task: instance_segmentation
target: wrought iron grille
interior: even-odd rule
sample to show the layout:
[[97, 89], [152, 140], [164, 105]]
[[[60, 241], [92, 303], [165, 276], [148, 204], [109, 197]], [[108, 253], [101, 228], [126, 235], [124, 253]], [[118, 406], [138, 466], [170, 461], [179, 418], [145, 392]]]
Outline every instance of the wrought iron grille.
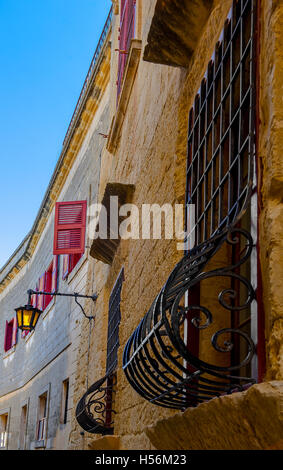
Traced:
[[189, 116], [188, 154], [187, 175], [187, 203], [195, 205], [195, 223], [194, 232], [195, 244], [198, 245], [240, 218], [250, 196], [253, 176], [254, 132], [254, 95], [255, 91], [254, 30], [254, 2], [250, 0], [240, 0], [233, 3], [233, 7], [225, 24], [221, 39], [216, 46], [214, 54], [203, 79]]
[[113, 401], [115, 390], [116, 381], [117, 355], [119, 344], [119, 327], [121, 318], [120, 307], [120, 302], [122, 285], [124, 278], [124, 270], [122, 269], [113, 287], [109, 301], [108, 324], [107, 358], [106, 361], [106, 375], [91, 386], [79, 401], [76, 410], [76, 417], [78, 422], [83, 429], [90, 433], [97, 434], [109, 435], [113, 434], [113, 414], [115, 414], [113, 407]]
[[108, 326], [107, 354], [106, 367], [106, 374], [109, 374], [114, 371], [117, 367], [117, 354], [119, 346], [119, 327], [121, 319], [120, 304], [122, 284], [124, 279], [124, 270], [122, 269], [116, 281], [111, 293], [109, 301]]
[[189, 245], [184, 257], [175, 267], [145, 316], [126, 344], [123, 357], [123, 368], [128, 380], [135, 390], [146, 399], [157, 405], [181, 410], [223, 394], [241, 390], [255, 382], [251, 372], [251, 361], [255, 354], [255, 345], [250, 332], [250, 317], [256, 303], [255, 286], [249, 277], [253, 262], [254, 242], [250, 230], [253, 214], [250, 203], [255, 182], [254, 166], [255, 150], [255, 32], [256, 0], [235, 0], [219, 41], [189, 115], [187, 179], [186, 202], [195, 205], [195, 222], [192, 227], [186, 224]]

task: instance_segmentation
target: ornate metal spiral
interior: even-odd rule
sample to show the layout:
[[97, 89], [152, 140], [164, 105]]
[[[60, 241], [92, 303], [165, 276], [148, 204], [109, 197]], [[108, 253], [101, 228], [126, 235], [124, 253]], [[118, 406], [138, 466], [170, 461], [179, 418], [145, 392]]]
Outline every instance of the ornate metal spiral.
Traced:
[[[231, 281], [235, 287], [221, 289], [216, 297], [219, 307], [233, 315], [237, 312], [247, 310], [255, 298], [255, 292], [249, 280], [240, 273], [240, 267], [249, 260], [253, 246], [253, 240], [249, 233], [242, 229], [232, 228], [224, 233], [217, 235], [182, 259], [171, 273], [166, 283], [159, 293], [142, 321], [129, 340], [124, 350], [123, 369], [129, 381], [136, 391], [151, 402], [165, 407], [183, 409], [224, 393], [239, 390], [248, 383], [254, 383], [254, 378], [242, 376], [242, 369], [249, 364], [255, 352], [255, 347], [251, 338], [243, 331], [229, 326], [215, 330], [214, 326], [217, 309], [216, 305], [212, 308], [203, 304], [184, 302], [185, 295], [193, 288], [205, 281], [220, 278]], [[233, 353], [235, 340], [245, 343], [246, 355], [237, 363], [229, 361], [229, 365], [213, 363], [203, 359], [190, 348], [191, 337], [185, 342], [184, 333], [186, 322], [190, 323], [197, 332], [211, 331], [210, 340], [211, 350], [226, 356]], [[226, 242], [230, 246], [244, 246], [236, 262], [218, 269], [206, 270], [207, 264]], [[240, 302], [234, 303], [239, 294], [241, 288]]]
[[[108, 406], [112, 403], [111, 395], [113, 391], [113, 387], [115, 386], [115, 375], [111, 373], [94, 383], [85, 393], [78, 403], [76, 410], [76, 418], [81, 427], [88, 432], [96, 434], [101, 434], [105, 435], [109, 434], [113, 434], [113, 421], [107, 423], [107, 414], [109, 415], [116, 412]], [[109, 387], [108, 379], [111, 378], [111, 384]], [[110, 395], [110, 400], [108, 399]]]

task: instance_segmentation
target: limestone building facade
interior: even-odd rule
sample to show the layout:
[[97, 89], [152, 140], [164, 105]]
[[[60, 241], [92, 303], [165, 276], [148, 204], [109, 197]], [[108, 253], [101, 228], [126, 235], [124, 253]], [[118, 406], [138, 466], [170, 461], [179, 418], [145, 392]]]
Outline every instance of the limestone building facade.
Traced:
[[[1, 272], [1, 332], [4, 344], [5, 321], [9, 324], [13, 306], [20, 302], [24, 293], [41, 275], [48, 252], [52, 252], [55, 202], [87, 200], [88, 208], [99, 207], [98, 213], [88, 212], [87, 234], [84, 254], [66, 280], [62, 281], [62, 268], [66, 254], [60, 253], [59, 290], [97, 295], [96, 303], [86, 301], [85, 308], [94, 318], [90, 323], [73, 303], [55, 296], [32, 334], [14, 344], [11, 322], [11, 347], [1, 358], [0, 414], [10, 449], [22, 444], [20, 425], [27, 414], [25, 445], [29, 448], [37, 445], [34, 435], [43, 400], [47, 397], [49, 414], [45, 445], [50, 448], [90, 449], [283, 449], [282, 352], [282, 282], [283, 276], [282, 239], [282, 160], [280, 151], [282, 140], [282, 35], [283, 4], [274, 0], [114, 0], [99, 52], [91, 68], [65, 141], [65, 146], [33, 230]], [[184, 217], [185, 243], [180, 245], [181, 235], [166, 229], [166, 223], [180, 206]], [[60, 423], [59, 414], [65, 399], [67, 378], [69, 383], [67, 424]], [[151, 218], [143, 217], [148, 207], [162, 210]], [[161, 236], [153, 236], [154, 224], [161, 219]], [[28, 367], [20, 369], [17, 355], [24, 357]]]
[[[89, 263], [88, 248], [80, 254], [62, 256], [53, 254], [54, 223], [55, 202], [71, 201], [86, 201], [88, 206], [97, 199], [100, 173], [100, 161], [104, 140], [99, 133], [107, 126], [109, 113], [109, 80], [110, 58], [109, 36], [111, 29], [111, 14], [107, 20], [84, 85], [84, 89], [79, 100], [63, 144], [62, 151], [34, 225], [30, 233], [1, 270], [0, 278], [1, 347], [0, 398], [1, 435], [0, 449], [66, 449], [68, 444], [74, 395], [76, 371], [76, 357], [80, 342], [80, 326], [84, 318], [80, 308], [72, 297], [50, 296], [33, 296], [37, 307], [43, 312], [35, 330], [27, 334], [11, 327], [17, 326], [15, 308], [28, 302], [28, 289], [50, 292], [89, 294]], [[91, 316], [94, 303], [84, 299], [86, 316]], [[85, 237], [88, 245], [88, 230]]]

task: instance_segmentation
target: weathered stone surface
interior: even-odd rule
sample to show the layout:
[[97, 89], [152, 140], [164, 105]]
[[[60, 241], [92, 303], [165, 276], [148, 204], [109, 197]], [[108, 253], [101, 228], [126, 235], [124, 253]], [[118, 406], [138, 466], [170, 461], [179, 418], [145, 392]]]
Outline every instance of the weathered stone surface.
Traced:
[[157, 0], [148, 36], [148, 43], [145, 48], [143, 57], [145, 61], [168, 65], [187, 67], [195, 50], [202, 31], [208, 18], [213, 4], [213, 0]]
[[[121, 309], [122, 317], [119, 334], [120, 344], [118, 355], [117, 390], [115, 401], [114, 433], [120, 435], [120, 449], [218, 449], [247, 449], [282, 448], [282, 416], [279, 411], [282, 384], [275, 382], [256, 385], [246, 392], [220, 397], [182, 414], [157, 407], [143, 400], [129, 385], [121, 368], [123, 348], [131, 333], [136, 327], [182, 254], [176, 250], [176, 240], [121, 240], [111, 267], [96, 263], [93, 274], [93, 287], [100, 293], [96, 306], [96, 326], [91, 355], [93, 362], [91, 377], [93, 381], [103, 375], [106, 349], [108, 304], [111, 289], [122, 266], [126, 273], [122, 290]], [[151, 30], [144, 58], [152, 46], [152, 61], [186, 66], [188, 57], [190, 61], [188, 70], [140, 61], [123, 120], [119, 141], [113, 155], [105, 151], [102, 155], [101, 187], [105, 188], [108, 181], [127, 182], [135, 185], [133, 203], [140, 207], [144, 203], [184, 202], [187, 143], [188, 114], [230, 9], [232, 0], [215, 1], [205, 24], [197, 24], [198, 38], [192, 37], [188, 24], [175, 34], [173, 9], [170, 19], [168, 13], [178, 2], [157, 2], [155, 18], [151, 1], [142, 1], [143, 45], [148, 40], [147, 32]], [[262, 185], [263, 209], [260, 215], [260, 247], [264, 289], [263, 294], [266, 313], [266, 335], [269, 359], [266, 379], [282, 379], [282, 286], [281, 238], [281, 205], [282, 158], [280, 152], [282, 144], [282, 83], [279, 73], [279, 66], [282, 62], [281, 5], [270, 0], [262, 0], [261, 20], [263, 27], [261, 42], [261, 118], [259, 158], [263, 165], [264, 179]], [[158, 14], [160, 22], [166, 20], [173, 33], [164, 38], [167, 29], [158, 37]], [[172, 46], [178, 33], [194, 41], [190, 44], [183, 43], [180, 48]], [[199, 2], [183, 2], [182, 8], [191, 5], [191, 15]], [[86, 329], [82, 333], [82, 342], [87, 342]], [[179, 63], [179, 55], [185, 56], [185, 62]], [[76, 440], [81, 441], [76, 429]], [[116, 109], [113, 104], [113, 118]], [[165, 50], [166, 40], [169, 47]]]
[[215, 449], [226, 450], [242, 450], [283, 449], [283, 382], [271, 382], [255, 385], [245, 392], [221, 397], [200, 405], [196, 408], [186, 410], [184, 413], [179, 413], [169, 418], [161, 420], [147, 428], [145, 432], [156, 449], [169, 450], [180, 450], [184, 449], [193, 450], [211, 450]]

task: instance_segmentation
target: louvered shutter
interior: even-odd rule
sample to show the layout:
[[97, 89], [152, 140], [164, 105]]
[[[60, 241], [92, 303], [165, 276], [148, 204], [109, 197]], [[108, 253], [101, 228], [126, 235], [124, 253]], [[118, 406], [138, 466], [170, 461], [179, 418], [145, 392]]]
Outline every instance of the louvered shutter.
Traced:
[[72, 272], [72, 271], [77, 264], [81, 258], [83, 254], [84, 253], [81, 253], [77, 254], [69, 255], [69, 273]]
[[12, 347], [16, 345], [17, 341], [17, 336], [18, 328], [17, 319], [15, 316], [13, 320], [12, 337]]
[[[45, 273], [44, 278], [44, 291], [47, 292], [51, 292], [52, 286], [52, 275], [53, 261], [51, 265], [49, 268]], [[45, 295], [44, 298], [44, 308], [46, 308], [48, 306], [52, 299], [52, 295]]]
[[86, 217], [87, 201], [73, 201], [69, 202], [60, 202], [56, 203], [55, 212], [54, 239], [54, 247], [53, 251], [54, 255], [65, 254], [83, 253], [85, 250], [85, 239]]
[[6, 352], [11, 349], [12, 345], [13, 324], [13, 322], [10, 322], [6, 321], [5, 335], [4, 342], [4, 351]]

